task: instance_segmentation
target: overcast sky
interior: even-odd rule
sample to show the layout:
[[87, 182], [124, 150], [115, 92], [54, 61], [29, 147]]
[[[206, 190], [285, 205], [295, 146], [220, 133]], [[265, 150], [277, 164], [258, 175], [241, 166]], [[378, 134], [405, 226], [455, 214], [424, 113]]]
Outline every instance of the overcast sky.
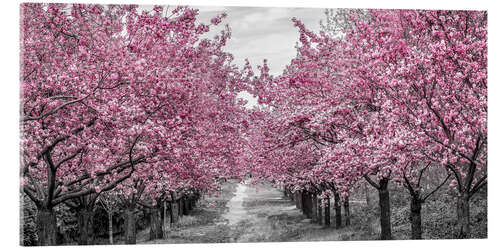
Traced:
[[[249, 59], [252, 65], [260, 65], [264, 59], [268, 59], [271, 74], [275, 75], [279, 75], [292, 58], [297, 54], [294, 47], [298, 39], [298, 30], [291, 21], [292, 17], [296, 17], [304, 22], [308, 28], [316, 31], [319, 30], [319, 21], [323, 16], [324, 9], [314, 8], [276, 8], [254, 7], [231, 7], [193, 6], [199, 10], [199, 20], [208, 24], [210, 19], [220, 13], [224, 12], [228, 14], [223, 23], [218, 26], [216, 30], [220, 30], [225, 24], [229, 24], [232, 31], [232, 36], [226, 46], [226, 50], [234, 55], [236, 64], [240, 66], [244, 64], [245, 57]], [[210, 35], [217, 31], [212, 31]]]
[[[241, 68], [244, 64], [245, 59], [248, 59], [256, 71], [255, 65], [261, 65], [264, 59], [267, 59], [271, 74], [276, 76], [282, 73], [285, 67], [296, 54], [295, 45], [298, 40], [298, 29], [293, 26], [292, 17], [300, 19], [310, 30], [319, 31], [319, 21], [323, 16], [324, 9], [312, 8], [280, 8], [258, 7], [227, 7], [195, 6], [199, 11], [199, 21], [208, 24], [211, 18], [223, 12], [227, 13], [227, 16], [222, 23], [218, 25], [217, 29], [212, 30], [208, 35], [214, 35], [228, 23], [232, 32], [232, 36], [226, 46], [226, 50], [234, 55], [234, 63]], [[246, 99], [248, 102], [246, 106], [251, 109], [256, 103], [256, 99], [246, 93], [239, 93], [239, 97]]]
[[[245, 59], [249, 59], [250, 63], [254, 66], [254, 70], [257, 70], [255, 66], [262, 64], [264, 59], [267, 59], [271, 74], [275, 76], [280, 75], [285, 67], [296, 54], [295, 45], [299, 37], [297, 28], [293, 26], [292, 18], [295, 17], [300, 20], [311, 30], [318, 31], [320, 19], [324, 19], [324, 9], [318, 8], [283, 8], [261, 7], [235, 7], [213, 6], [189, 6], [199, 10], [198, 20], [203, 23], [210, 24], [210, 19], [224, 12], [228, 15], [223, 22], [211, 30], [206, 36], [211, 38], [224, 28], [227, 23], [230, 26], [232, 34], [231, 38], [226, 45], [225, 50], [234, 56], [234, 63], [241, 68], [244, 64]], [[255, 106], [256, 100], [247, 93], [241, 93], [239, 96], [249, 101], [247, 107]], [[140, 9], [152, 9], [152, 6], [141, 6]]]

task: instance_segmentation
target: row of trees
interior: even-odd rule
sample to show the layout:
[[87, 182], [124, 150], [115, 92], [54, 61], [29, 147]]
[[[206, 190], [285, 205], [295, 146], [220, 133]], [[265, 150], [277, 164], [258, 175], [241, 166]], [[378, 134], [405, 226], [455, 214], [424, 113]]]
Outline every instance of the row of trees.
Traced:
[[[422, 203], [448, 182], [457, 193], [457, 233], [459, 238], [468, 238], [470, 233], [470, 221], [469, 205], [471, 197], [487, 184], [487, 13], [482, 11], [394, 10], [328, 10], [319, 35], [307, 29], [299, 20], [293, 20], [300, 33], [297, 54], [280, 76], [272, 77], [265, 62], [259, 69], [261, 73], [252, 79], [248, 91], [257, 96], [260, 104], [251, 114], [246, 161], [256, 176], [283, 185], [292, 192], [305, 192], [316, 195], [318, 199], [327, 200], [333, 196], [340, 211], [340, 203], [348, 204], [348, 196], [365, 181], [378, 190], [380, 211], [381, 239], [392, 239], [391, 228], [389, 184], [395, 183], [409, 192], [412, 234], [413, 239], [422, 239], [421, 213]], [[428, 185], [428, 172], [440, 180], [433, 185]]]
[[[339, 211], [342, 203], [348, 208], [348, 196], [365, 181], [378, 190], [380, 209], [381, 239], [391, 239], [389, 184], [395, 183], [408, 190], [411, 206], [412, 238], [421, 238], [421, 204], [450, 180], [457, 194], [458, 237], [467, 238], [470, 232], [469, 199], [487, 184], [487, 13], [478, 11], [329, 10], [319, 35], [310, 31], [299, 20], [293, 19], [301, 34], [296, 56], [279, 77], [270, 76], [266, 62], [259, 68], [260, 74], [255, 77], [249, 62], [241, 71], [231, 63], [232, 55], [222, 50], [231, 35], [229, 26], [212, 39], [199, 38], [224, 18], [225, 14], [214, 17], [209, 25], [196, 22], [197, 11], [186, 7], [166, 8], [155, 6], [153, 10], [138, 13], [137, 6], [130, 5], [22, 4], [21, 55], [21, 189], [37, 208], [37, 231], [40, 245], [55, 245], [57, 228], [55, 208], [62, 205], [74, 208], [78, 214], [80, 244], [89, 244], [92, 227], [88, 224], [97, 203], [104, 205], [107, 197], [124, 210], [126, 243], [135, 243], [135, 209], [139, 206], [152, 208], [151, 235], [158, 235], [166, 212], [175, 213], [177, 200], [214, 192], [224, 177], [241, 177], [249, 170], [253, 176], [284, 185], [291, 193], [312, 195], [325, 206], [332, 197]], [[243, 89], [255, 95], [261, 105], [248, 113], [235, 98]], [[429, 188], [427, 175], [431, 170], [438, 183]]]
[[80, 244], [91, 244], [91, 222], [96, 204], [104, 204], [112, 210], [108, 197], [125, 211], [125, 243], [135, 243], [136, 237], [134, 210], [140, 205], [153, 208], [155, 219], [151, 230], [159, 232], [159, 213], [167, 207], [174, 213], [176, 201], [218, 191], [221, 177], [240, 177], [240, 156], [244, 143], [242, 134], [246, 129], [246, 111], [236, 100], [236, 94], [241, 91], [245, 78], [231, 62], [233, 57], [222, 49], [231, 34], [228, 26], [212, 39], [199, 38], [224, 18], [224, 14], [214, 17], [209, 25], [196, 22], [197, 10], [186, 7], [166, 8], [155, 6], [153, 10], [138, 12], [138, 5], [103, 5], [25, 3], [21, 5], [21, 168], [21, 190], [36, 206], [38, 245], [55, 245], [57, 228], [55, 208], [59, 206], [69, 206], [77, 211]]

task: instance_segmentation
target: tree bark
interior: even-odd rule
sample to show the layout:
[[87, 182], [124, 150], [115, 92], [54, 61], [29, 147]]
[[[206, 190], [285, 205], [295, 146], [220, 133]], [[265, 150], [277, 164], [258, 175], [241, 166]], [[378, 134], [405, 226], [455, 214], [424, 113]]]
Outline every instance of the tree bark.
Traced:
[[346, 198], [343, 205], [344, 205], [344, 213], [345, 221], [345, 225], [348, 226], [350, 225], [350, 212], [349, 201], [349, 197], [346, 197]]
[[302, 210], [302, 192], [300, 191], [296, 191], [295, 193], [295, 197], [296, 207], [301, 210]]
[[189, 215], [190, 210], [189, 208], [189, 204], [190, 202], [188, 198], [184, 199], [183, 198], [183, 203], [184, 207], [183, 212], [184, 215]]
[[318, 223], [318, 212], [317, 214], [318, 208], [318, 200], [316, 195], [312, 195], [311, 202], [312, 207], [311, 211], [312, 217], [312, 222], [316, 223], [317, 221]]
[[422, 201], [420, 198], [416, 197], [412, 197], [411, 203], [410, 206], [410, 217], [411, 225], [412, 239], [422, 239], [422, 234], [421, 215]]
[[77, 211], [78, 221], [79, 234], [78, 243], [80, 245], [89, 245], [93, 244], [93, 240], [94, 236], [93, 231], [93, 219], [94, 213], [92, 208], [82, 206], [80, 207], [79, 207]]
[[171, 216], [169, 208], [169, 202], [167, 202], [166, 199], [163, 203], [163, 227], [162, 225], [163, 233], [163, 238], [166, 239], [167, 239], [168, 228], [170, 228], [171, 218]]
[[38, 245], [43, 246], [53, 246], [57, 244], [56, 239], [57, 231], [56, 216], [54, 210], [51, 208], [39, 208], [37, 215], [37, 223], [38, 241]]
[[329, 227], [331, 223], [330, 220], [330, 199], [329, 197], [325, 198], [327, 199], [326, 205], [324, 209], [325, 209], [325, 226]]
[[383, 177], [379, 182], [379, 186], [378, 190], [379, 194], [380, 218], [381, 232], [381, 240], [392, 240], [391, 227], [391, 223], [390, 202], [390, 198], [389, 194], [388, 185], [389, 179]]
[[179, 219], [179, 213], [178, 202], [176, 201], [172, 201], [171, 204], [171, 228], [175, 228], [177, 226]]
[[340, 196], [336, 191], [334, 194], [334, 202], [335, 214], [336, 228], [338, 229], [342, 227], [342, 218], [341, 211]]
[[163, 231], [161, 218], [161, 214], [162, 210], [160, 204], [155, 205], [151, 210], [150, 221], [151, 226], [150, 229], [150, 240], [158, 239], [162, 239], [163, 237]]
[[322, 199], [317, 199], [317, 213], [318, 221], [319, 225], [323, 225], [324, 223], [323, 219], [324, 220], [322, 211], [323, 211], [322, 203]]
[[136, 244], [136, 220], [134, 212], [135, 209], [132, 207], [127, 207], [125, 211], [125, 243], [128, 244]]
[[458, 234], [458, 238], [462, 239], [466, 239], [470, 237], [470, 216], [469, 201], [470, 199], [469, 194], [465, 193], [459, 193], [458, 197], [457, 198], [457, 210]]
[[113, 244], [113, 213], [112, 211], [108, 211], [108, 229], [109, 243], [112, 244]]
[[193, 209], [193, 199], [191, 197], [187, 200], [187, 203], [188, 209], [187, 209], [190, 213]]
[[371, 207], [371, 202], [368, 186], [367, 187], [366, 182], [362, 183], [365, 185], [363, 185], [364, 187], [365, 197], [367, 205], [367, 207]]
[[184, 202], [183, 198], [180, 198], [178, 201], [179, 215], [181, 218], [184, 214]]
[[312, 206], [311, 201], [311, 197], [309, 193], [305, 191], [303, 192], [302, 193], [302, 210], [304, 214], [305, 214], [307, 218], [312, 218], [311, 208]]

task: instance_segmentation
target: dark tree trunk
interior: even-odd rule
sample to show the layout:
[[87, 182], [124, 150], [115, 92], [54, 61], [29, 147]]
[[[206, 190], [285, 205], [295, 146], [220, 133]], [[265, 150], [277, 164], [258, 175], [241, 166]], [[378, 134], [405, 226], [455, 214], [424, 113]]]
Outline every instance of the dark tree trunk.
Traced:
[[109, 244], [113, 244], [113, 213], [112, 211], [108, 211], [108, 230]]
[[296, 207], [301, 210], [302, 210], [302, 192], [300, 191], [296, 191], [295, 194]]
[[81, 245], [89, 245], [93, 244], [94, 235], [93, 230], [93, 219], [94, 213], [92, 208], [82, 206], [77, 210], [78, 222], [79, 233], [78, 244]]
[[196, 207], [197, 197], [195, 197], [191, 199], [191, 204], [190, 207], [191, 205], [191, 210], [192, 210]]
[[303, 212], [306, 216], [308, 218], [312, 218], [312, 201], [311, 197], [309, 193], [304, 191], [303, 193], [302, 191], [302, 200], [303, 202], [302, 207]]
[[330, 220], [330, 199], [329, 197], [325, 198], [327, 199], [326, 205], [324, 209], [325, 209], [325, 226], [329, 227], [331, 223]]
[[316, 195], [312, 195], [311, 199], [312, 203], [311, 201], [312, 208], [311, 209], [312, 218], [312, 222], [316, 223], [317, 221], [318, 223], [318, 200]]
[[179, 211], [178, 213], [181, 218], [184, 214], [184, 206], [183, 202], [184, 203], [182, 198], [181, 197], [178, 201], [178, 207]]
[[344, 213], [345, 221], [345, 225], [348, 226], [350, 225], [350, 212], [349, 201], [349, 197], [346, 197], [346, 198], [343, 205], [344, 205]]
[[57, 244], [56, 239], [57, 231], [56, 216], [54, 210], [51, 208], [39, 208], [37, 214], [37, 223], [38, 241], [38, 245], [43, 246], [53, 246]]
[[193, 210], [193, 200], [194, 199], [190, 198], [187, 200], [188, 210], [189, 212]]
[[336, 227], [337, 229], [341, 228], [342, 224], [341, 206], [340, 201], [340, 197], [338, 193], [336, 191], [334, 194], [334, 199], [335, 217]]
[[323, 225], [324, 224], [323, 211], [322, 213], [323, 209], [322, 204], [322, 199], [317, 199], [317, 213], [318, 221], [319, 225]]
[[189, 199], [187, 198], [183, 200], [184, 210], [183, 208], [183, 213], [184, 215], [188, 215], [190, 210], [189, 207]]
[[150, 240], [158, 239], [162, 239], [163, 237], [163, 232], [161, 216], [162, 209], [160, 205], [159, 204], [152, 209], [151, 210], [151, 219], [150, 225], [151, 223], [150, 234]]
[[300, 205], [303, 215], [304, 213], [307, 217], [306, 209], [307, 211], [307, 200], [305, 192], [300, 192], [301, 207]]
[[391, 228], [391, 222], [390, 203], [390, 199], [388, 187], [388, 183], [389, 179], [385, 178], [382, 178], [379, 182], [379, 186], [380, 188], [378, 189], [379, 195], [380, 216], [381, 234], [381, 240], [390, 240], [392, 239]]
[[179, 219], [179, 211], [178, 202], [176, 201], [172, 201], [171, 204], [171, 228], [175, 228], [177, 226]]
[[136, 244], [136, 220], [134, 212], [135, 209], [132, 207], [127, 207], [125, 211], [125, 243], [128, 244]]
[[460, 193], [457, 198], [457, 214], [458, 230], [457, 228], [458, 234], [458, 238], [462, 239], [466, 239], [470, 237], [470, 219], [469, 198], [470, 200], [469, 194], [465, 193]]
[[412, 196], [412, 198], [410, 206], [410, 213], [411, 211], [410, 217], [411, 225], [412, 239], [422, 239], [422, 233], [421, 216], [422, 200], [418, 197], [416, 197]]
[[163, 231], [163, 239], [167, 239], [167, 236], [168, 228], [170, 228], [171, 219], [171, 215], [169, 206], [169, 202], [167, 202], [166, 199], [163, 203], [163, 219], [162, 223], [163, 223], [162, 227]]

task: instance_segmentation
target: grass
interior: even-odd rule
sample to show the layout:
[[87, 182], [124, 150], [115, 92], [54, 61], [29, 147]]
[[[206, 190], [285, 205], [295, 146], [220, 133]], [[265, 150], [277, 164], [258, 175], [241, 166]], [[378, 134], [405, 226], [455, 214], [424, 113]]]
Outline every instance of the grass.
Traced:
[[[295, 207], [294, 202], [283, 196], [282, 192], [268, 185], [260, 184], [249, 186], [245, 192], [246, 196], [243, 201], [245, 213], [235, 225], [228, 225], [227, 220], [222, 215], [228, 211], [227, 204], [234, 194], [237, 184], [233, 183], [226, 183], [223, 188], [221, 197], [208, 197], [188, 216], [182, 217], [179, 227], [170, 231], [168, 239], [151, 241], [146, 241], [148, 234], [140, 235], [139, 243], [153, 244], [170, 243], [212, 243], [235, 242], [273, 242], [296, 241], [337, 241], [378, 240], [380, 231], [377, 199], [372, 199], [371, 206], [367, 206], [363, 199], [353, 197], [350, 207], [351, 211], [351, 225], [335, 229], [335, 212], [331, 205], [331, 227], [326, 227], [313, 223]], [[438, 239], [455, 238], [454, 232], [455, 220], [455, 201], [452, 195], [441, 194], [433, 200], [424, 203], [422, 213], [424, 239]], [[408, 197], [403, 193], [393, 192], [391, 196], [391, 218], [393, 239], [402, 240], [410, 238], [411, 232], [409, 220], [409, 210]], [[473, 238], [487, 238], [486, 198], [482, 197], [477, 197], [471, 201], [471, 225]], [[215, 206], [207, 206], [211, 202], [215, 202]]]

